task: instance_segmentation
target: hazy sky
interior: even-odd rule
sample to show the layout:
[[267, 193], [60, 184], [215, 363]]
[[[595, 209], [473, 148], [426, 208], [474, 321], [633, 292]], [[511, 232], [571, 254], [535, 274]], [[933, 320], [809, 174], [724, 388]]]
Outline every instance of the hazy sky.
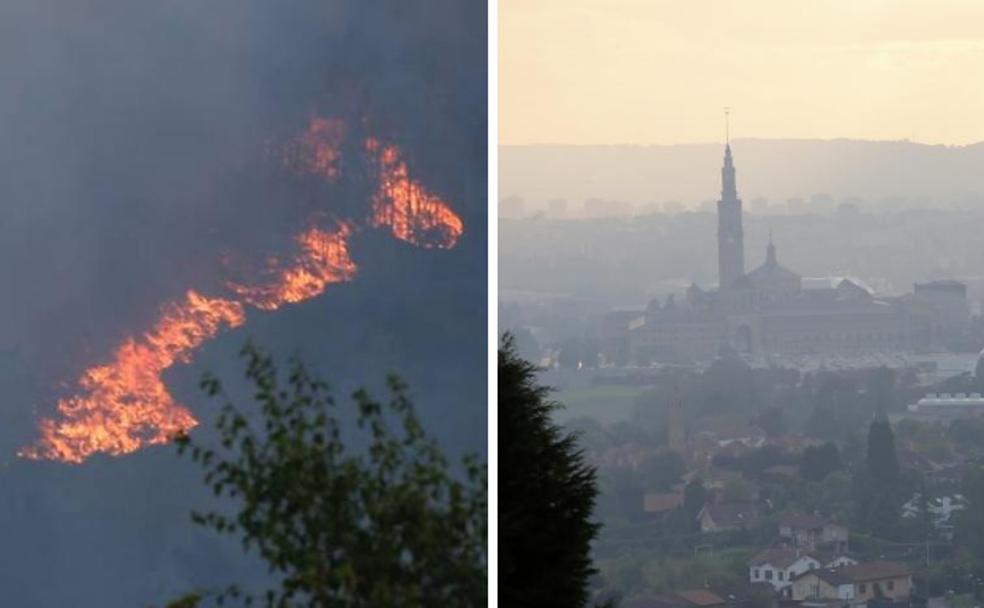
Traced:
[[732, 136], [744, 137], [907, 139], [928, 143], [965, 144], [984, 140], [984, 2], [973, 0], [500, 0], [499, 87], [500, 143], [676, 143], [713, 141], [723, 139], [723, 106], [732, 106]]

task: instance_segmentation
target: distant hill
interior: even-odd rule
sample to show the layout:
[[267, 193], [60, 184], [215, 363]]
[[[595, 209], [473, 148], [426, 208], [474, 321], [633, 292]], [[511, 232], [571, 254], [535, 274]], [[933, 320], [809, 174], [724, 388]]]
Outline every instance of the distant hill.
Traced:
[[[827, 194], [837, 202], [854, 196], [875, 203], [927, 207], [984, 204], [984, 143], [962, 146], [925, 145], [907, 141], [791, 140], [741, 139], [732, 142], [738, 174], [739, 194], [747, 201], [764, 197], [771, 204], [783, 204], [790, 198], [809, 198], [815, 194]], [[722, 144], [703, 144], [638, 146], [622, 145], [601, 146], [545, 145], [500, 146], [500, 197], [523, 197], [527, 211], [542, 209], [550, 199], [566, 199], [568, 209], [580, 209], [585, 198], [625, 201], [637, 206], [676, 200], [689, 207], [718, 198]]]

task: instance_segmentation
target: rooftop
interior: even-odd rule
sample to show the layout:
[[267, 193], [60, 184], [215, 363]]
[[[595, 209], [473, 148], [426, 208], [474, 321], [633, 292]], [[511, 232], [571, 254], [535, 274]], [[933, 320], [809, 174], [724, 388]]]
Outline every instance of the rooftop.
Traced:
[[747, 503], [731, 503], [729, 504], [715, 504], [705, 506], [702, 512], [707, 514], [718, 527], [739, 527], [753, 525], [759, 520], [759, 511], [755, 504]]
[[808, 571], [796, 577], [798, 579], [813, 574], [832, 585], [840, 585], [906, 577], [911, 576], [911, 570], [904, 564], [898, 562], [884, 561], [872, 561], [834, 568], [827, 568]]
[[686, 601], [689, 604], [695, 606], [714, 606], [726, 603], [725, 600], [716, 594], [706, 589], [698, 589], [694, 590], [685, 590], [674, 593], [675, 595]]
[[797, 561], [804, 557], [812, 557], [801, 552], [791, 549], [779, 548], [763, 550], [751, 558], [748, 565], [754, 567], [769, 565], [780, 569], [786, 569]]
[[794, 512], [783, 515], [779, 520], [780, 527], [788, 527], [814, 530], [823, 528], [830, 522], [822, 517], [812, 514], [797, 512]]

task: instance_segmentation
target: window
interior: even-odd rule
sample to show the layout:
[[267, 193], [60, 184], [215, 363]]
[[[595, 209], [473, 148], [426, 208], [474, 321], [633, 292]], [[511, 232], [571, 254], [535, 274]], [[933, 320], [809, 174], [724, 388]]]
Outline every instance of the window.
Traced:
[[758, 569], [754, 569], [752, 575], [753, 580], [755, 580], [759, 579], [760, 574]]
[[859, 593], [862, 594], [866, 593], [866, 585], [865, 583], [861, 583], [860, 585], [859, 583]]
[[765, 570], [765, 576], [766, 580], [772, 580], [773, 576], [773, 571], [771, 570]]
[[890, 591], [894, 590], [894, 582], [893, 580], [889, 580], [886, 584], [887, 589]]
[[783, 581], [784, 579], [784, 571], [778, 571], [777, 576], [778, 574], [778, 579], [779, 581]]

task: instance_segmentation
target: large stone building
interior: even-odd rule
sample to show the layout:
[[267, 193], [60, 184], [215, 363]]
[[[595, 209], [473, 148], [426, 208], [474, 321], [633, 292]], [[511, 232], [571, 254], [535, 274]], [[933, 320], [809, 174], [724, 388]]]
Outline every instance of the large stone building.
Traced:
[[878, 297], [858, 279], [838, 277], [807, 279], [782, 265], [770, 235], [762, 264], [746, 273], [741, 199], [737, 195], [736, 174], [730, 145], [725, 146], [721, 198], [718, 202], [718, 288], [705, 290], [693, 283], [682, 297], [668, 296], [664, 302], [652, 300], [643, 314], [621, 311], [610, 314], [603, 336], [608, 358], [636, 361], [698, 361], [712, 358], [728, 347], [747, 354], [775, 355], [852, 354], [940, 349], [946, 336], [961, 332], [970, 319], [965, 286], [957, 281], [939, 281], [917, 284], [913, 293], [894, 297]]

